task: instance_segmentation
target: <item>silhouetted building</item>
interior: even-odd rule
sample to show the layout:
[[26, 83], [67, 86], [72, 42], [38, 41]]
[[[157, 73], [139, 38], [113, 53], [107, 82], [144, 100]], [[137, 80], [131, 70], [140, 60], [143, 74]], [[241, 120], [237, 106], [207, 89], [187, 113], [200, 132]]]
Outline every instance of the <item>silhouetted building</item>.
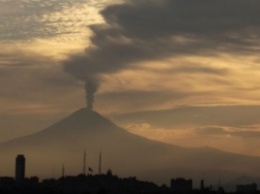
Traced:
[[236, 188], [236, 192], [238, 193], [249, 194], [256, 193], [257, 191], [257, 184], [255, 183], [251, 183], [253, 184], [241, 185], [237, 185]]
[[[4, 186], [14, 186], [15, 185], [15, 181], [13, 177], [0, 177], [0, 188]], [[1, 194], [1, 190], [0, 192]]]
[[176, 179], [171, 179], [171, 190], [175, 193], [185, 194], [188, 193], [192, 192], [192, 181], [191, 179], [187, 180], [182, 178], [178, 178]]
[[16, 160], [15, 177], [16, 181], [20, 182], [24, 180], [25, 176], [25, 159], [24, 155], [17, 155]]
[[200, 185], [200, 189], [202, 192], [205, 188], [204, 185], [204, 180], [201, 180]]
[[107, 175], [108, 176], [112, 176], [113, 174], [111, 169], [108, 169], [106, 176]]

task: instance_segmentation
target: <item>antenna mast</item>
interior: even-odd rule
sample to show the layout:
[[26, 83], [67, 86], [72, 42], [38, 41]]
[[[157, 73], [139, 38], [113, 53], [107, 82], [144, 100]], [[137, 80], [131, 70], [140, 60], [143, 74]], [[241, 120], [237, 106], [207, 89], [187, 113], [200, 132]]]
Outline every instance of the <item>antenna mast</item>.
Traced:
[[98, 170], [99, 174], [101, 174], [102, 170], [102, 156], [100, 151], [99, 156], [99, 172]]
[[65, 167], [63, 163], [62, 168], [62, 178], [64, 178], [65, 174]]
[[86, 152], [84, 149], [83, 160], [83, 175], [86, 175]]

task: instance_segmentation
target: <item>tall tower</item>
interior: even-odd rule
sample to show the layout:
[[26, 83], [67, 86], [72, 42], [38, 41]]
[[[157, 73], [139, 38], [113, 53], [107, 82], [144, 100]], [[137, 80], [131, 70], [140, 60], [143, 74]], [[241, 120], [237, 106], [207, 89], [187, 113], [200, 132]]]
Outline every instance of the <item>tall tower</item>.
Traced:
[[83, 175], [86, 175], [86, 152], [84, 149], [83, 160]]
[[17, 155], [16, 159], [15, 172], [15, 177], [16, 181], [20, 182], [24, 180], [25, 176], [25, 159], [24, 155]]
[[98, 171], [100, 175], [102, 172], [102, 156], [100, 151], [99, 156], [99, 170]]
[[65, 167], [63, 163], [62, 168], [62, 178], [66, 177], [65, 176]]

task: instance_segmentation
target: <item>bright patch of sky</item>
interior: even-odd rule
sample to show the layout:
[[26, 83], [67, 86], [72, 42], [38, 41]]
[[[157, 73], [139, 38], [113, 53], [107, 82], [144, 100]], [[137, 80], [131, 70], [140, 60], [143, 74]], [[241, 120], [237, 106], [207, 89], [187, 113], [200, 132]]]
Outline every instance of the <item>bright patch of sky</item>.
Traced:
[[71, 40], [73, 41], [78, 40], [86, 36], [87, 25], [88, 25], [104, 22], [98, 13], [98, 11], [106, 6], [110, 2], [103, 0], [96, 1], [92, 0], [17, 0], [0, 0], [0, 41], [16, 41], [38, 39], [45, 39], [63, 36], [60, 40], [65, 41]]

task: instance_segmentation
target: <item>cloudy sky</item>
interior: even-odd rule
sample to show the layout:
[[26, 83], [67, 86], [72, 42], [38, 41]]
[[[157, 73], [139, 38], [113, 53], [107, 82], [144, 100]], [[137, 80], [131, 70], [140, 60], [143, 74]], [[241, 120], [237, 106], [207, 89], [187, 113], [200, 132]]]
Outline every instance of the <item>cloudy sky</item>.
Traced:
[[[94, 108], [100, 113], [110, 117], [130, 131], [157, 140], [184, 146], [211, 146], [230, 151], [247, 154], [260, 155], [260, 151], [254, 148], [259, 147], [260, 123], [258, 116], [260, 112], [260, 59], [259, 55], [260, 45], [260, 0], [124, 0], [0, 0], [0, 106], [0, 142], [41, 130], [74, 111], [86, 105], [84, 83], [89, 80], [97, 85]], [[142, 120], [137, 118], [141, 111], [146, 118]], [[156, 117], [150, 117], [154, 110], [156, 110]], [[166, 116], [171, 119], [163, 120]], [[199, 123], [195, 118], [199, 117]]]

